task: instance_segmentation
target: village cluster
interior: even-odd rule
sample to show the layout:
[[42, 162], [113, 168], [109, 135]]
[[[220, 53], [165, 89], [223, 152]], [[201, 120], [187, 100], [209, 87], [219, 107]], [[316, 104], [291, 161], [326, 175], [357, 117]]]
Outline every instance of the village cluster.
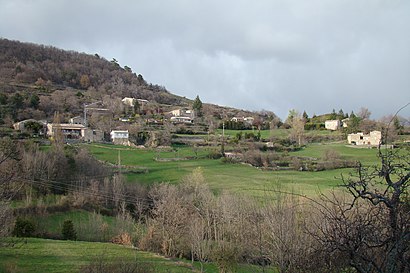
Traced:
[[[126, 127], [113, 130], [109, 132], [103, 132], [102, 130], [90, 128], [87, 122], [87, 113], [91, 110], [103, 111], [109, 109], [99, 108], [94, 103], [84, 107], [84, 115], [72, 117], [65, 123], [48, 122], [44, 120], [39, 120], [29, 119], [18, 122], [14, 124], [14, 129], [21, 132], [26, 132], [32, 129], [33, 125], [37, 126], [39, 135], [51, 139], [55, 138], [57, 133], [61, 133], [66, 142], [74, 141], [93, 142], [101, 142], [105, 141], [109, 138], [112, 143], [127, 146], [132, 145], [129, 139], [129, 132]], [[372, 131], [368, 134], [360, 132], [348, 134], [347, 139], [348, 144], [359, 145], [375, 146], [379, 145], [382, 138], [381, 131]], [[195, 110], [188, 108], [176, 108], [164, 114], [166, 115], [168, 123], [190, 125], [194, 124], [195, 114]], [[349, 117], [341, 120], [325, 120], [325, 130], [336, 131], [349, 126]], [[128, 107], [133, 107], [137, 103], [142, 110], [149, 102], [148, 100], [125, 97], [121, 102]], [[250, 116], [248, 117], [233, 117], [228, 120], [235, 123], [240, 122], [249, 126], [253, 126], [255, 118]], [[130, 122], [129, 117], [120, 117], [119, 120], [124, 123]], [[147, 120], [147, 122], [157, 123], [160, 121], [154, 120]]]

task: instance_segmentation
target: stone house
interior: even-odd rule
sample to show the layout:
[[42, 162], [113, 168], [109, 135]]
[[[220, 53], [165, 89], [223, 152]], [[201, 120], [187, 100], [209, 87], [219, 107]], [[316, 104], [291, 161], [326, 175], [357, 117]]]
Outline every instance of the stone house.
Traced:
[[339, 130], [342, 126], [342, 124], [340, 120], [326, 120], [325, 123], [325, 128], [328, 130], [333, 130], [331, 131]]
[[48, 124], [47, 125], [47, 136], [51, 138], [54, 138], [58, 131], [59, 130], [61, 130], [61, 132], [65, 140], [72, 139], [79, 140], [84, 139], [86, 129], [88, 128], [81, 124], [70, 124], [62, 123], [60, 124], [50, 123]]
[[82, 124], [66, 124], [64, 123], [60, 124], [49, 123], [47, 126], [47, 137], [54, 138], [58, 130], [61, 130], [62, 135], [65, 141], [76, 140], [80, 141], [93, 142], [98, 142], [103, 141], [104, 137], [104, 133], [100, 130], [94, 130], [86, 127]]
[[28, 132], [37, 133], [40, 135], [45, 135], [47, 130], [47, 121], [38, 120], [32, 119], [28, 119], [13, 124], [14, 131], [15, 130], [17, 130], [23, 132]]
[[365, 134], [361, 132], [354, 134], [349, 134], [348, 137], [348, 142], [349, 144], [358, 145], [363, 145], [376, 146], [380, 144], [381, 143], [382, 135], [380, 131], [373, 131], [369, 133], [371, 134]]

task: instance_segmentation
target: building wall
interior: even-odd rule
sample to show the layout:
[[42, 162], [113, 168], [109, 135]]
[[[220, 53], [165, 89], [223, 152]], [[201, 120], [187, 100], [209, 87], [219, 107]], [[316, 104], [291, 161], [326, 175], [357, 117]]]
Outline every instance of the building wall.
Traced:
[[338, 130], [340, 128], [341, 124], [339, 120], [329, 120], [325, 121], [325, 128], [329, 130]]
[[133, 107], [135, 102], [135, 99], [133, 98], [126, 97], [122, 99], [122, 102], [127, 105]]
[[123, 145], [130, 146], [129, 137], [129, 132], [127, 131], [111, 131], [110, 135], [113, 143], [117, 145]]
[[380, 131], [373, 131], [368, 135], [366, 135], [362, 133], [350, 134], [348, 136], [348, 142], [349, 144], [362, 145], [367, 145], [376, 146], [380, 144], [382, 136]]
[[84, 133], [84, 141], [89, 142], [99, 142], [104, 140], [104, 135], [103, 131], [99, 130], [86, 129]]
[[84, 122], [84, 121], [83, 117], [74, 117], [70, 119], [69, 122], [71, 124], [83, 124]]

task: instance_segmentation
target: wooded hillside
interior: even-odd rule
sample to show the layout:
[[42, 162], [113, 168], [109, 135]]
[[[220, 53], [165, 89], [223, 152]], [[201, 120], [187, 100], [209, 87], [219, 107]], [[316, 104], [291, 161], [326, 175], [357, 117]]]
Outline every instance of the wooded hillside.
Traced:
[[148, 100], [157, 103], [175, 105], [183, 105], [187, 103], [187, 99], [173, 95], [162, 86], [150, 84], [145, 81], [142, 75], [133, 72], [129, 66], [121, 67], [115, 59], [108, 61], [97, 54], [93, 55], [71, 51], [66, 51], [53, 47], [0, 39], [0, 92], [1, 118], [10, 117], [16, 120], [31, 118], [44, 119], [49, 118], [56, 111], [72, 114], [77, 114], [81, 112], [82, 104], [101, 100], [110, 104], [110, 99], [126, 97], [134, 97]]

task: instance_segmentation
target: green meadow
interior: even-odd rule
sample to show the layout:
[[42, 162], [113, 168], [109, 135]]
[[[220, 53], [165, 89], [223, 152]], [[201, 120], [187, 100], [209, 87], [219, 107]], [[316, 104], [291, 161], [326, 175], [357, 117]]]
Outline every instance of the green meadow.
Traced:
[[[268, 139], [272, 137], [279, 138], [285, 138], [289, 136], [291, 130], [289, 129], [285, 129], [263, 130], [259, 130], [261, 131], [255, 130], [224, 130], [224, 132], [223, 131], [222, 129], [217, 129], [216, 132], [217, 135], [221, 135], [224, 133], [224, 135], [228, 137], [235, 137], [238, 133], [242, 133], [243, 135], [246, 133], [253, 133], [256, 135], [259, 131], [261, 135], [262, 140], [263, 139]], [[340, 132], [335, 132], [327, 130], [311, 130], [309, 131], [305, 131], [305, 136], [324, 136], [339, 135], [342, 133]]]
[[[81, 268], [92, 263], [100, 263], [98, 262], [111, 263], [115, 262], [120, 266], [126, 264], [138, 264], [142, 267], [151, 269], [150, 272], [178, 273], [201, 272], [201, 263], [178, 259], [170, 259], [151, 253], [137, 250], [130, 247], [122, 246], [109, 243], [74, 241], [67, 241], [30, 238], [19, 239], [15, 238], [9, 238], [1, 243], [7, 243], [0, 247], [0, 272], [61, 273], [81, 272]], [[236, 268], [238, 273], [253, 272], [262, 272], [261, 267], [250, 265], [240, 265]], [[218, 272], [216, 265], [211, 263], [204, 263], [202, 266], [203, 272], [214, 273]], [[263, 272], [276, 272], [274, 270], [265, 268]], [[11, 245], [12, 241], [15, 245]]]
[[[220, 159], [210, 159], [205, 156], [213, 149], [205, 147], [200, 149], [196, 156], [193, 148], [188, 146], [182, 146], [167, 150], [141, 149], [120, 146], [95, 144], [86, 145], [91, 153], [99, 159], [116, 165], [120, 157], [121, 164], [131, 168], [124, 172], [129, 183], [135, 183], [150, 184], [158, 182], [178, 183], [183, 177], [200, 166], [210, 187], [217, 192], [227, 190], [234, 192], [250, 194], [258, 196], [263, 195], [273, 189], [280, 189], [314, 196], [319, 191], [325, 191], [337, 187], [341, 183], [340, 179], [341, 175], [347, 175], [353, 170], [349, 169], [340, 169], [315, 172], [303, 172], [290, 170], [274, 171], [266, 171], [244, 164], [235, 164], [225, 163]], [[328, 144], [310, 144], [300, 151], [288, 153], [292, 155], [319, 158], [323, 156], [326, 150], [333, 150], [339, 153], [341, 158], [360, 161], [368, 165], [377, 164], [377, 149], [362, 149], [350, 147], [342, 143], [332, 143]], [[173, 158], [170, 162], [165, 160]]]
[[155, 272], [193, 272], [193, 268], [190, 263], [169, 260], [151, 253], [133, 250], [132, 248], [108, 243], [69, 241], [28, 238], [26, 239], [13, 239], [17, 244], [12, 247], [10, 246], [0, 247], [0, 272], [31, 272], [35, 273], [52, 272], [60, 273], [71, 272], [80, 272], [81, 267], [90, 263], [99, 261], [102, 259], [106, 262], [139, 263], [143, 263], [149, 266], [155, 266]]

